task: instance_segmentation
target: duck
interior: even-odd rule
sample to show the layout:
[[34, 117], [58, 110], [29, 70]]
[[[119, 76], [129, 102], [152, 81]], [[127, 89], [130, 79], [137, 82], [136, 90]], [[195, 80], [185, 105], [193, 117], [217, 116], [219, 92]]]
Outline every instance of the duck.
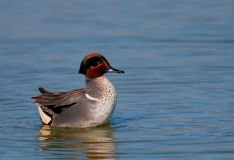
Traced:
[[66, 92], [52, 92], [47, 90], [42, 87], [39, 87], [39, 91], [41, 92], [41, 95], [32, 97], [34, 101], [38, 108], [40, 117], [42, 124], [46, 125], [62, 127], [69, 127], [84, 128], [98, 126], [107, 123], [111, 117], [114, 111], [117, 99], [115, 87], [113, 85], [107, 78], [103, 76], [106, 73], [124, 73], [124, 71], [116, 69], [112, 67], [104, 56], [98, 53], [92, 53], [84, 57], [80, 64], [80, 67], [78, 73], [84, 75], [85, 79], [86, 87], [81, 89], [77, 89], [72, 91]]

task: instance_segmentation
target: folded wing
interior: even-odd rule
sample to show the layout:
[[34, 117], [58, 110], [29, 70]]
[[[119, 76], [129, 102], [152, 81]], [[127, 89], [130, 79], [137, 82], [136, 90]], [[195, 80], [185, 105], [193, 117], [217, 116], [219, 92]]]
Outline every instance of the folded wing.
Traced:
[[48, 91], [41, 87], [40, 86], [39, 91], [43, 94], [31, 98], [35, 100], [34, 102], [38, 105], [39, 112], [42, 120], [45, 124], [50, 124], [52, 121], [52, 117], [59, 114], [63, 112], [68, 108], [74, 105], [79, 105], [80, 101], [81, 103], [84, 96], [84, 89], [80, 89], [68, 92], [52, 92]]

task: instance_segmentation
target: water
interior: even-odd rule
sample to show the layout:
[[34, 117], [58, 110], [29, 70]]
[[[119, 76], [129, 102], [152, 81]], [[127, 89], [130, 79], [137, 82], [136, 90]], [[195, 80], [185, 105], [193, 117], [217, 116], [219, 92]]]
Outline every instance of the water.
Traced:
[[[0, 114], [0, 159], [7, 159], [200, 159], [234, 159], [234, 78], [233, 74], [234, 64], [234, 4], [233, 0], [193, 1], [180, 0], [176, 1], [115, 1], [63, 1], [59, 0], [34, 2], [27, 0], [23, 1], [0, 1], [0, 20]], [[42, 126], [39, 118], [38, 111], [30, 97], [39, 94], [38, 87], [42, 86], [51, 91], [67, 91], [84, 87], [84, 77], [77, 74], [81, 59], [87, 54], [95, 52], [102, 53], [110, 62], [113, 67], [124, 70], [126, 74], [105, 74], [116, 87], [118, 98], [116, 109], [109, 123], [103, 126], [86, 129], [62, 128]]]

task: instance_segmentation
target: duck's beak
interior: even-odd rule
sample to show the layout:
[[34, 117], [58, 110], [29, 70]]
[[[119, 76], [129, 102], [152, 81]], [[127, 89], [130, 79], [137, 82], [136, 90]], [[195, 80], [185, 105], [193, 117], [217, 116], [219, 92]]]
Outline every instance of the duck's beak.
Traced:
[[109, 66], [109, 69], [106, 71], [109, 73], [126, 73], [124, 71], [113, 68], [114, 67]]

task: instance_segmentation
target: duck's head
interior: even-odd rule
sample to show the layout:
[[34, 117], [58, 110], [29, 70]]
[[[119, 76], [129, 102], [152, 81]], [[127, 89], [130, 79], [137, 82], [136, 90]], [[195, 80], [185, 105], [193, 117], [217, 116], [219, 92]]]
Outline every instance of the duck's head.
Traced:
[[103, 75], [103, 74], [108, 73], [123, 73], [125, 72], [114, 68], [110, 66], [109, 62], [107, 61], [105, 57], [100, 54], [96, 53], [92, 53], [94, 54], [90, 54], [86, 56], [85, 56], [80, 65], [79, 74], [83, 74], [93, 79]]

